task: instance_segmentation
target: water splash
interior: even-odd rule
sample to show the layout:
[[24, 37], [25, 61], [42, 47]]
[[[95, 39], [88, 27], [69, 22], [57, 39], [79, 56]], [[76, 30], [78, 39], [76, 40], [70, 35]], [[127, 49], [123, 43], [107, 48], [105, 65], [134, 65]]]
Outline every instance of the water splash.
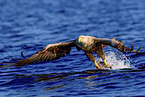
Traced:
[[[113, 70], [119, 69], [132, 68], [133, 68], [130, 64], [130, 62], [124, 54], [119, 52], [115, 52], [109, 51], [110, 52], [106, 52], [105, 56], [106, 60], [109, 64], [109, 66], [111, 66]], [[102, 61], [101, 57], [99, 60], [100, 61]]]

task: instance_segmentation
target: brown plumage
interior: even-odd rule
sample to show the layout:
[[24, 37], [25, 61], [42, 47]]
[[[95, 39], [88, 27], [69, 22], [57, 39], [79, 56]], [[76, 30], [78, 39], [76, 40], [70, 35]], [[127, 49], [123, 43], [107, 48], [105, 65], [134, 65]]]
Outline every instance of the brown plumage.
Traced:
[[123, 42], [117, 41], [116, 42], [115, 38], [112, 39], [98, 38], [90, 36], [84, 36], [82, 35], [78, 37], [78, 39], [71, 41], [62, 43], [50, 44], [48, 45], [43, 49], [39, 51], [33, 55], [23, 60], [18, 61], [16, 64], [13, 65], [16, 67], [21, 67], [27, 64], [32, 64], [38, 62], [45, 61], [49, 61], [59, 59], [64, 56], [66, 55], [64, 54], [69, 54], [71, 50], [72, 47], [76, 47], [78, 51], [81, 50], [83, 50], [88, 58], [93, 61], [97, 69], [101, 69], [101, 68], [95, 58], [93, 54], [91, 53], [93, 52], [97, 53], [99, 56], [100, 57], [103, 59], [105, 66], [109, 68], [109, 64], [106, 62], [105, 57], [104, 51], [103, 48], [108, 45], [119, 50], [119, 51], [123, 52], [127, 53], [125, 52], [141, 53], [139, 50], [141, 49], [141, 47], [136, 51], [135, 49], [134, 51], [134, 46], [132, 44], [132, 48], [130, 48], [124, 45], [124, 40]]
[[24, 60], [21, 60], [14, 65], [15, 67], [27, 65], [25, 64], [33, 64], [35, 61], [35, 63], [41, 61], [39, 62], [44, 61], [49, 61], [58, 59], [64, 56], [66, 55], [64, 54], [69, 54], [71, 50], [71, 47], [75, 46], [74, 41], [69, 41], [71, 42], [60, 43], [54, 44], [50, 44], [48, 45], [43, 49], [39, 51], [33, 55]]

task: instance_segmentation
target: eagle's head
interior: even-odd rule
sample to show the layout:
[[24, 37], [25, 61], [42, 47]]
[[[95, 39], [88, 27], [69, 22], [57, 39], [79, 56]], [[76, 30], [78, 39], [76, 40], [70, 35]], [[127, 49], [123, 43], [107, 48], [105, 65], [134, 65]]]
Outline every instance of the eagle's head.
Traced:
[[90, 46], [92, 43], [93, 45], [94, 39], [92, 36], [88, 36], [80, 35], [78, 39], [78, 43], [81, 47], [85, 48]]

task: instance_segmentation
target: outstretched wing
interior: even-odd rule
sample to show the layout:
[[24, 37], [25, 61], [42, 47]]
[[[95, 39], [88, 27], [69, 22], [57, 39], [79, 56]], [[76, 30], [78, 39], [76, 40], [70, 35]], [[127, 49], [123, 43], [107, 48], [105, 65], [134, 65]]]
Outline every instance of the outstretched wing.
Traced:
[[140, 52], [141, 46], [138, 50], [134, 50], [134, 46], [133, 44], [131, 48], [130, 48], [125, 45], [124, 46], [124, 41], [120, 42], [122, 41], [118, 41], [114, 39], [116, 38], [111, 39], [99, 38], [95, 38], [94, 37], [95, 43], [99, 43], [103, 45], [105, 47], [107, 45], [108, 45], [119, 50], [120, 51], [126, 53], [130, 52], [135, 53], [145, 54], [144, 52]]
[[50, 44], [48, 45], [43, 49], [39, 51], [33, 55], [23, 60], [18, 61], [16, 64], [14, 64], [15, 67], [19, 67], [19, 66], [21, 67], [27, 64], [31, 64], [41, 61], [39, 62], [44, 61], [49, 61], [59, 59], [61, 57], [65, 56], [65, 54], [69, 54], [71, 50], [72, 49], [70, 48], [75, 46], [75, 41], [69, 41], [71, 42], [60, 43], [54, 44]]
[[124, 46], [124, 41], [121, 42], [121, 41], [114, 40], [116, 39], [114, 37], [111, 41], [111, 46], [117, 49], [122, 52], [126, 53], [130, 52], [135, 53], [145, 54], [144, 52], [140, 52], [141, 47], [140, 46], [138, 50], [134, 50], [134, 46], [133, 43], [131, 48], [130, 48], [125, 45]]

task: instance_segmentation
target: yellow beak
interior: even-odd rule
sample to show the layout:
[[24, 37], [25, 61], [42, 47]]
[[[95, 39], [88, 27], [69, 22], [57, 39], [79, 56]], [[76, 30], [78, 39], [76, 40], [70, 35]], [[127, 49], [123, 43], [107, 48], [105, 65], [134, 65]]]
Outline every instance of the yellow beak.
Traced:
[[78, 42], [81, 42], [82, 39], [79, 37]]

